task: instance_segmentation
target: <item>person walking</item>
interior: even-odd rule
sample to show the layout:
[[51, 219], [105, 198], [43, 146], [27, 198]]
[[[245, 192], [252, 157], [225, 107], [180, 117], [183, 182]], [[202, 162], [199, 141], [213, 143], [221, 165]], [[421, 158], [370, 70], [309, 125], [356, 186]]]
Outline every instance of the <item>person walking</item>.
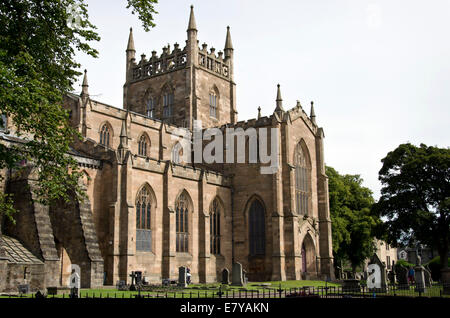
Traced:
[[415, 283], [415, 278], [414, 280], [415, 272], [412, 266], [411, 266], [408, 272], [408, 281], [410, 285], [411, 283], [411, 285]]

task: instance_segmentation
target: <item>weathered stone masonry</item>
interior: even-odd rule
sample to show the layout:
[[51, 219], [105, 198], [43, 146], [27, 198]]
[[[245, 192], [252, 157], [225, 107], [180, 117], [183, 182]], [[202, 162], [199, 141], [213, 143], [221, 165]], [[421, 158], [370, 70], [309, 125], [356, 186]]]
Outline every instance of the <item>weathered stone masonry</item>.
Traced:
[[[67, 94], [64, 104], [71, 114], [71, 123], [84, 137], [73, 144], [74, 154], [82, 167], [88, 201], [50, 207], [39, 206], [30, 199], [30, 193], [25, 201], [16, 203], [22, 212], [17, 220], [27, 231], [26, 235], [17, 227], [7, 226], [5, 233], [18, 239], [50, 269], [46, 273], [46, 285], [64, 284], [68, 264], [77, 262], [82, 268], [82, 286], [96, 287], [104, 282], [111, 286], [119, 280], [130, 281], [130, 271], [140, 271], [148, 281], [160, 283], [163, 278], [177, 279], [179, 266], [190, 267], [194, 283], [219, 281], [224, 268], [231, 270], [233, 261], [241, 263], [250, 280], [293, 280], [333, 276], [333, 266], [327, 178], [324, 163], [323, 129], [317, 126], [313, 104], [309, 117], [299, 102], [292, 109], [284, 110], [279, 86], [275, 110], [271, 116], [237, 122], [236, 85], [234, 81], [234, 51], [228, 27], [223, 53], [204, 44], [199, 47], [197, 24], [191, 7], [185, 48], [177, 44], [165, 47], [160, 56], [154, 51], [137, 59], [132, 30], [126, 48], [126, 74], [123, 108], [113, 107], [90, 98], [88, 80], [85, 72], [81, 96]], [[279, 165], [274, 174], [260, 174], [260, 163], [235, 163], [193, 164], [180, 161], [175, 133], [178, 126], [193, 130], [194, 120], [201, 120], [204, 127], [255, 129], [274, 129], [278, 131]], [[11, 191], [22, 191], [18, 182], [33, 183], [29, 178], [21, 181], [10, 180]], [[0, 252], [0, 271], [3, 266]], [[224, 153], [229, 150], [224, 143]]]

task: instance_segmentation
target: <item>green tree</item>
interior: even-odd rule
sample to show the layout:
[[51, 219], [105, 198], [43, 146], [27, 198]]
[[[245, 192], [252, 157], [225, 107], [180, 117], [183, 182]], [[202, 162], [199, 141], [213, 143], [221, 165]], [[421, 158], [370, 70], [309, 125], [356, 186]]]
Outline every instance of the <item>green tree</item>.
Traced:
[[381, 196], [380, 200], [373, 206], [373, 210], [380, 215], [387, 218], [385, 224], [389, 240], [407, 245], [421, 243], [437, 248], [441, 258], [443, 268], [448, 268], [448, 262], [450, 222], [450, 150], [422, 144], [418, 147], [407, 143], [399, 145], [394, 151], [389, 152], [382, 161], [383, 165], [379, 173], [379, 179], [382, 183]]
[[[78, 136], [77, 132], [68, 125], [68, 114], [61, 106], [64, 93], [72, 90], [77, 77], [82, 74], [78, 71], [80, 65], [73, 59], [77, 50], [97, 58], [98, 52], [90, 46], [90, 42], [101, 40], [95, 31], [96, 27], [88, 20], [87, 4], [82, 0], [5, 0], [0, 2], [0, 113], [7, 116], [18, 130], [18, 134], [26, 141], [23, 145], [8, 147], [0, 143], [0, 170], [17, 167], [19, 162], [30, 161], [38, 168], [39, 187], [38, 194], [45, 203], [61, 197], [67, 199], [69, 190], [74, 190], [79, 195], [83, 194], [78, 185], [79, 174], [76, 163], [67, 153], [73, 138]], [[133, 14], [137, 13], [146, 32], [153, 26], [154, 5], [158, 0], [127, 0], [127, 8], [131, 8]], [[11, 198], [0, 192], [0, 213], [9, 214], [13, 211]], [[0, 124], [5, 125], [2, 118]]]
[[326, 173], [329, 179], [329, 194], [330, 210], [332, 225], [333, 253], [336, 261], [350, 261], [353, 271], [375, 252], [375, 248], [374, 239], [377, 227], [382, 222], [379, 218], [371, 212], [371, 207], [374, 202], [371, 190], [361, 185], [363, 181], [359, 175], [340, 175], [333, 167], [326, 167]]

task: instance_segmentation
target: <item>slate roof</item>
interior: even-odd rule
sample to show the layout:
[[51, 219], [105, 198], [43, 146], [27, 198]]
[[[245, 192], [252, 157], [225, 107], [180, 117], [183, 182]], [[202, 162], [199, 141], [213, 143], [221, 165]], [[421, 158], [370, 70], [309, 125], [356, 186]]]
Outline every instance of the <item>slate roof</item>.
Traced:
[[0, 242], [1, 246], [5, 252], [5, 256], [9, 263], [18, 264], [42, 264], [44, 263], [40, 260], [28, 250], [17, 240], [8, 236], [2, 235], [0, 238]]

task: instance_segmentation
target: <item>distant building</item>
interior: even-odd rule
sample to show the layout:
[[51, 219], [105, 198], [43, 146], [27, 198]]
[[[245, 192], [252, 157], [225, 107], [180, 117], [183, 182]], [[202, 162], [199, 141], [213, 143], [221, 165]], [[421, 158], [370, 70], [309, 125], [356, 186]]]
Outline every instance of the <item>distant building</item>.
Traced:
[[407, 261], [408, 257], [407, 251], [405, 250], [400, 250], [398, 253], [398, 259], [404, 260]]
[[[392, 269], [392, 265], [396, 263], [398, 259], [398, 255], [397, 248], [393, 247], [384, 241], [375, 239], [376, 249], [376, 254], [380, 260], [384, 263], [385, 263], [387, 271]], [[369, 259], [368, 258], [365, 263], [365, 269], [369, 263]]]
[[404, 260], [410, 263], [415, 264], [417, 263], [417, 255], [421, 255], [421, 263], [424, 264], [428, 263], [430, 261], [434, 258], [438, 256], [439, 256], [439, 254], [437, 250], [424, 245], [419, 245], [416, 247], [406, 247], [399, 251], [399, 258]]
[[392, 268], [392, 264], [397, 262], [398, 258], [397, 248], [393, 247], [386, 242], [381, 240], [376, 240], [376, 245], [377, 249], [376, 253], [380, 260], [386, 264], [387, 270], [391, 270]]

